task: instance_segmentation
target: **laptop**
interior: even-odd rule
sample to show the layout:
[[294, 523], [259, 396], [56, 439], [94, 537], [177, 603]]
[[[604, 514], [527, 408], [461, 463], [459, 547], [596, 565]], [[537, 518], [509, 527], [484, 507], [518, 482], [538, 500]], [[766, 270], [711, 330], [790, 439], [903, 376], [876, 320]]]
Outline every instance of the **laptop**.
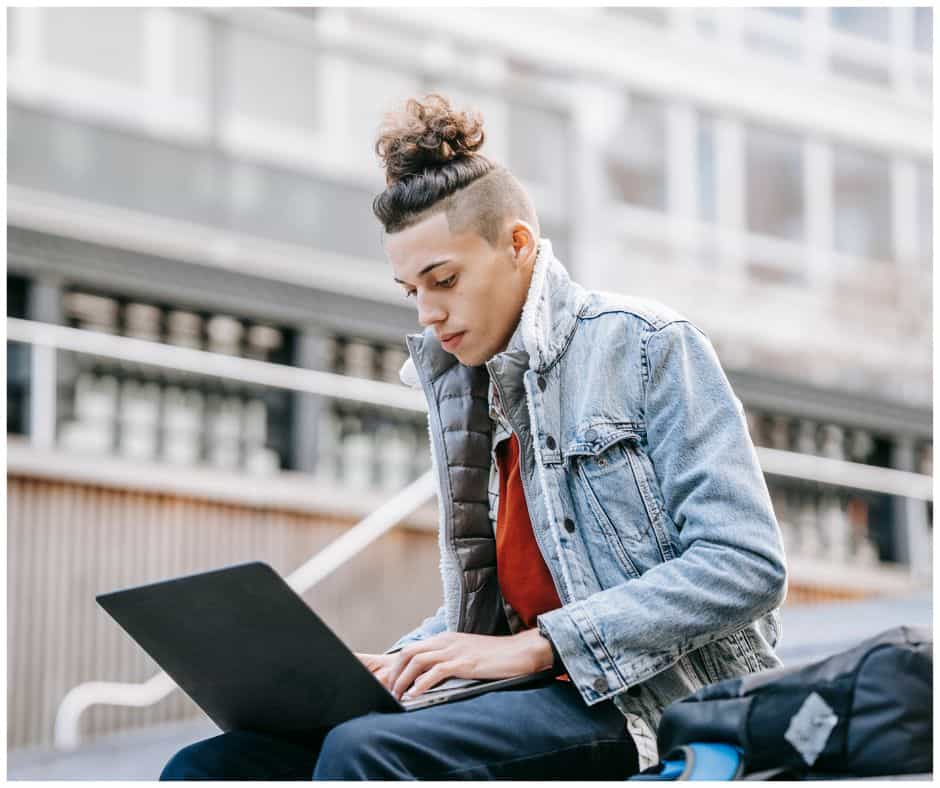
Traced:
[[242, 729], [303, 741], [314, 733], [370, 712], [408, 712], [481, 694], [553, 678], [553, 670], [496, 680], [453, 679], [404, 702], [395, 698], [272, 567], [262, 562], [249, 562], [95, 596], [97, 601], [223, 731]]

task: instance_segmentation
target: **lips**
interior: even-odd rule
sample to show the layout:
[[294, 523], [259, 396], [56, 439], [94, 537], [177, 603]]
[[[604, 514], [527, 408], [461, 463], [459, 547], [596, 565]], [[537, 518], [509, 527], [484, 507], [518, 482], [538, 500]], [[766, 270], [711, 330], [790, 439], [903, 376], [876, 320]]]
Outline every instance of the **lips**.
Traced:
[[439, 339], [443, 348], [448, 351], [453, 351], [460, 343], [465, 333], [464, 331], [441, 335]]

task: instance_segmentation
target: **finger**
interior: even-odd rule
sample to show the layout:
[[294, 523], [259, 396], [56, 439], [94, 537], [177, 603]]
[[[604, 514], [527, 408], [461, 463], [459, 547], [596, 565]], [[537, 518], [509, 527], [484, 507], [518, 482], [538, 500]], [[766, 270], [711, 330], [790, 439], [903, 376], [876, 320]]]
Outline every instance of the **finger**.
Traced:
[[393, 681], [392, 692], [396, 698], [400, 698], [403, 692], [414, 682], [415, 678], [426, 670], [433, 663], [429, 661], [433, 652], [426, 654], [419, 654], [409, 657], [405, 657], [397, 667], [396, 674]]
[[455, 676], [457, 672], [457, 668], [456, 663], [450, 662], [441, 662], [436, 664], [430, 669], [418, 677], [410, 689], [402, 696], [406, 698], [412, 698], [432, 688], [447, 679]]
[[405, 658], [410, 658], [420, 653], [437, 650], [443, 647], [448, 642], [445, 636], [448, 633], [443, 633], [421, 640], [410, 643], [401, 649], [398, 654]]
[[439, 662], [444, 661], [445, 658], [441, 652], [428, 652], [430, 653], [416, 655], [400, 673], [394, 683], [392, 692], [398, 698], [411, 686], [417, 678]]
[[365, 666], [371, 670], [373, 670], [377, 667], [381, 666], [382, 662], [382, 655], [379, 655], [367, 653], [358, 653], [354, 652], [354, 654]]

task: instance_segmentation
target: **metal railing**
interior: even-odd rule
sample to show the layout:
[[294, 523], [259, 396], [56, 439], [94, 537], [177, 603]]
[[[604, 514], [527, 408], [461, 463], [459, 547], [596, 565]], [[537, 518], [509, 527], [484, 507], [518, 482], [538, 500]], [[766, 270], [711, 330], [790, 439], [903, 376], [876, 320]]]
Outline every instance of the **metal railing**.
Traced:
[[[399, 385], [229, 356], [85, 330], [11, 318], [7, 322], [7, 339], [50, 349], [92, 354], [139, 364], [144, 364], [383, 406], [422, 412], [427, 408], [422, 394]], [[764, 447], [755, 447], [764, 474], [932, 502], [932, 476]], [[287, 582], [299, 593], [306, 592], [432, 498], [435, 492], [432, 471], [427, 472], [287, 576]], [[83, 711], [96, 704], [144, 706], [158, 702], [172, 691], [176, 684], [163, 672], [142, 683], [86, 682], [71, 689], [62, 700], [55, 721], [55, 747], [72, 750], [79, 744], [79, 722]]]

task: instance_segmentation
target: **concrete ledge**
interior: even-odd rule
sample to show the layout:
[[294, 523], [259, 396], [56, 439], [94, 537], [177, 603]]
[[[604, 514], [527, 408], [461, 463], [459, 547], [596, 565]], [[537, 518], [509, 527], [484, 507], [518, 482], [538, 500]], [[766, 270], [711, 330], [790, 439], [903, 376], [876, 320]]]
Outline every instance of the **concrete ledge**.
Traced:
[[[208, 500], [259, 508], [289, 511], [358, 520], [378, 509], [392, 494], [378, 491], [346, 488], [303, 473], [283, 471], [271, 476], [253, 476], [247, 473], [209, 468], [134, 461], [115, 456], [78, 454], [56, 449], [37, 448], [20, 439], [7, 437], [7, 475], [50, 479], [127, 490], [132, 490]], [[402, 523], [402, 527], [425, 531], [436, 531], [438, 522], [436, 502], [432, 501], [419, 509]]]

